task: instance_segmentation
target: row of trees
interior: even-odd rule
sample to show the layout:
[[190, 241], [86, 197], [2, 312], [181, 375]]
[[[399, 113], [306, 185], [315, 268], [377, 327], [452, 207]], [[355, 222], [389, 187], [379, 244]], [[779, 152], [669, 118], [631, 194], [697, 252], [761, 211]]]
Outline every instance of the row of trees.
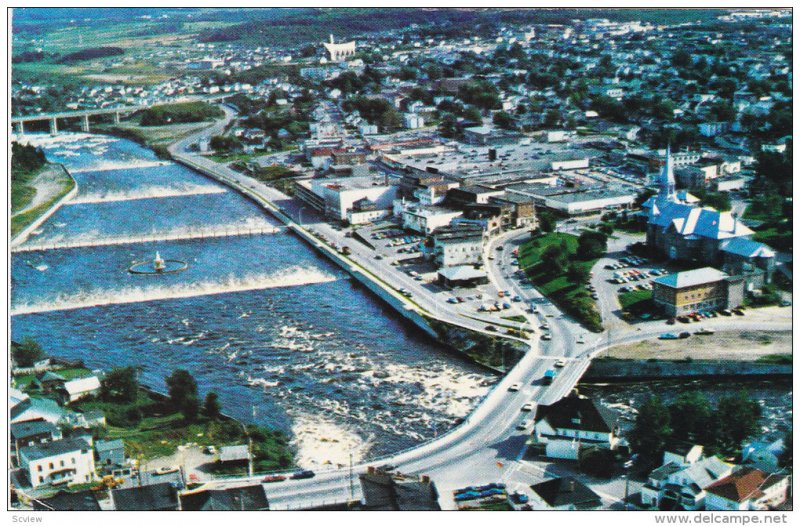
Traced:
[[658, 397], [650, 397], [639, 409], [634, 426], [628, 436], [633, 451], [639, 454], [641, 459], [649, 465], [659, 465], [666, 448], [675, 441], [696, 443], [703, 445], [707, 455], [719, 453], [730, 456], [738, 454], [743, 441], [758, 430], [758, 423], [761, 416], [761, 406], [744, 391], [721, 398], [714, 407], [700, 391], [691, 391], [681, 394], [671, 404], [666, 404]]
[[[182, 413], [185, 420], [189, 423], [195, 422], [201, 416], [209, 420], [217, 420], [222, 412], [217, 393], [209, 391], [202, 403], [199, 398], [196, 381], [190, 373], [183, 369], [176, 369], [166, 380], [169, 398], [168, 403], [170, 407]], [[100, 399], [106, 402], [111, 402], [119, 404], [133, 404], [138, 400], [140, 389], [138, 378], [139, 369], [134, 366], [127, 366], [114, 368], [106, 374], [101, 383]]]

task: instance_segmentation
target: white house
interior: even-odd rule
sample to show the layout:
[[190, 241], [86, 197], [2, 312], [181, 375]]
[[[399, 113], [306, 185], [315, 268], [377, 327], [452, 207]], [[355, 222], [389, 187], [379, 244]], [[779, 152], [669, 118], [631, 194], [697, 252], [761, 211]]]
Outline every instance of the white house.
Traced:
[[614, 450], [619, 444], [618, 414], [592, 399], [579, 396], [568, 396], [549, 406], [539, 406], [536, 413], [533, 436], [534, 443], [544, 447], [546, 457], [577, 460], [581, 449], [587, 447], [596, 447]]
[[732, 471], [732, 466], [715, 457], [707, 457], [687, 465], [670, 462], [656, 469], [649, 474], [647, 483], [641, 488], [641, 503], [646, 506], [674, 509], [696, 510], [703, 508], [706, 494], [703, 489], [716, 481], [729, 475]]
[[424, 118], [416, 113], [404, 113], [404, 124], [407, 129], [416, 129], [424, 127]]
[[784, 449], [784, 443], [783, 439], [779, 439], [771, 443], [756, 441], [746, 444], [742, 449], [742, 463], [762, 470], [768, 472], [773, 472], [778, 470], [778, 460]]
[[20, 466], [27, 474], [33, 488], [45, 485], [54, 485], [91, 482], [95, 477], [94, 452], [87, 442], [81, 439], [68, 438], [21, 448], [19, 452]]
[[756, 468], [745, 467], [726, 477], [706, 487], [705, 509], [715, 511], [746, 510], [766, 510], [783, 503], [786, 499], [789, 486], [789, 476], [780, 474], [768, 474]]
[[80, 378], [65, 382], [63, 388], [63, 392], [64, 400], [69, 403], [76, 401], [87, 396], [92, 396], [98, 394], [100, 390], [100, 380], [95, 376], [90, 376], [88, 377]]

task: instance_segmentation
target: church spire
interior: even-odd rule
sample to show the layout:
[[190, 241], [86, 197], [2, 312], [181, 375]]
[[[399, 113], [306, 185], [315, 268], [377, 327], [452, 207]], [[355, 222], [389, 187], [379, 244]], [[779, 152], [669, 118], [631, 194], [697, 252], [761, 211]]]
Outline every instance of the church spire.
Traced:
[[659, 191], [660, 197], [665, 197], [674, 200], [675, 196], [675, 182], [671, 158], [671, 154], [670, 145], [668, 144], [665, 157], [664, 164], [659, 180]]

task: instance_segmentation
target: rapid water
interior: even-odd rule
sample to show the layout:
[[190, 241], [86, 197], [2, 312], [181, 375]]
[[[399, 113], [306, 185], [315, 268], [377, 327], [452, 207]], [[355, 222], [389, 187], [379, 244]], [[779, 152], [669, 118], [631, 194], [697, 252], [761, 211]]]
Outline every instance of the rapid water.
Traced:
[[[175, 368], [187, 368], [197, 379], [201, 395], [212, 389], [218, 393], [226, 413], [284, 430], [292, 436], [299, 466], [348, 463], [351, 452], [356, 462], [409, 448], [450, 428], [486, 394], [495, 377], [453, 355], [404, 322], [357, 283], [285, 231], [275, 234], [192, 239], [20, 252], [12, 255], [11, 287], [12, 338], [34, 337], [52, 355], [83, 359], [89, 367], [107, 368], [130, 364], [143, 366], [142, 382], [165, 391], [164, 378]], [[190, 233], [197, 229], [278, 226], [249, 201], [184, 167], [156, 160], [152, 153], [128, 141], [84, 134], [66, 134], [53, 138], [41, 135], [24, 136], [44, 148], [49, 159], [64, 163], [77, 179], [80, 190], [73, 203], [58, 210], [25, 244], [81, 240], [87, 244], [154, 233]], [[189, 266], [185, 272], [158, 276], [130, 275], [130, 265], [151, 259], [157, 250], [164, 258], [184, 260]]]

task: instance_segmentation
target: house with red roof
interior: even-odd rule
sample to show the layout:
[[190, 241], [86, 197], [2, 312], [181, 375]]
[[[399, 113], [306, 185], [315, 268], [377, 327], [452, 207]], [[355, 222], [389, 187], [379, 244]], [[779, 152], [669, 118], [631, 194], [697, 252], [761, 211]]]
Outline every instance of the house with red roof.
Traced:
[[786, 499], [789, 486], [789, 476], [782, 474], [768, 474], [756, 468], [745, 467], [724, 478], [717, 481], [706, 487], [705, 508], [709, 510], [721, 511], [726, 510], [766, 510], [782, 504]]

